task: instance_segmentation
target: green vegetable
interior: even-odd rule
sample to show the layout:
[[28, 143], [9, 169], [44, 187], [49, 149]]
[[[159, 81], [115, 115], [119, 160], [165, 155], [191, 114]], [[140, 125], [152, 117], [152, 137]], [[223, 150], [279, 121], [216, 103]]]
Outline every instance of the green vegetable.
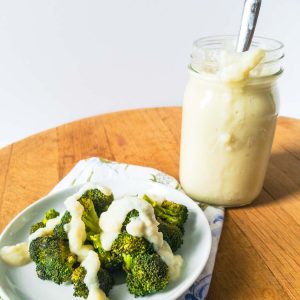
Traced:
[[[126, 282], [130, 293], [136, 296], [144, 296], [152, 294], [165, 288], [169, 281], [168, 266], [155, 251], [153, 245], [143, 237], [132, 236], [126, 230], [126, 226], [130, 223], [131, 219], [139, 216], [139, 212], [134, 209], [128, 213], [123, 223], [121, 232], [113, 242], [110, 251], [105, 251], [102, 246], [100, 237], [101, 231], [99, 224], [99, 217], [102, 212], [106, 211], [113, 200], [113, 195], [106, 195], [98, 189], [92, 189], [85, 192], [78, 200], [84, 209], [81, 217], [86, 229], [87, 238], [84, 244], [91, 245], [98, 254], [101, 263], [101, 267], [97, 275], [99, 282], [99, 287], [108, 295], [114, 284], [111, 272], [122, 268], [126, 273]], [[76, 255], [70, 253], [68, 237], [64, 227], [71, 221], [72, 217], [69, 211], [65, 211], [58, 225], [55, 226], [52, 235], [37, 238], [30, 243], [29, 252], [32, 259], [36, 264], [36, 270], [38, 277], [44, 280], [50, 280], [58, 284], [70, 281], [74, 284], [74, 296], [88, 298], [89, 291], [84, 281], [87, 272], [84, 267], [80, 266]], [[164, 240], [168, 242], [173, 252], [183, 244], [183, 227], [189, 214], [187, 208], [183, 205], [166, 200], [161, 203], [156, 202], [145, 194], [144, 199], [152, 205], [156, 218], [159, 223], [158, 229], [163, 235]], [[60, 214], [53, 209], [49, 209], [41, 221], [31, 226], [31, 233], [46, 226], [48, 220], [55, 218]]]
[[165, 200], [160, 204], [157, 202], [153, 200], [148, 196], [144, 195], [143, 199], [145, 200], [153, 206], [156, 217], [157, 217], [170, 224], [176, 225], [177, 226], [182, 230], [183, 230], [183, 226], [187, 219], [188, 215], [188, 211], [186, 206], [166, 200]]
[[98, 234], [94, 235], [88, 236], [88, 238], [93, 244], [93, 246], [96, 250], [99, 256], [100, 261], [102, 266], [107, 269], [109, 270], [113, 270], [120, 269], [122, 265], [122, 257], [115, 254], [109, 251], [105, 251], [101, 245], [100, 234]]
[[[88, 288], [84, 282], [84, 279], [87, 273], [85, 268], [81, 266], [79, 266], [79, 267], [75, 269], [72, 275], [72, 282], [74, 286], [74, 294], [72, 294], [76, 297], [82, 297], [86, 299], [88, 296], [89, 292]], [[106, 270], [102, 268], [101, 267], [97, 275], [99, 282], [99, 286], [105, 293], [107, 295], [113, 286], [114, 282], [113, 283], [113, 278], [110, 273]]]
[[35, 238], [30, 244], [29, 249], [29, 254], [32, 259], [36, 264], [36, 270], [38, 277], [44, 280], [50, 280], [58, 284], [69, 281], [71, 277], [73, 271], [73, 267], [76, 263], [77, 259], [76, 255], [72, 254], [69, 248], [68, 241], [51, 236], [46, 236], [42, 237]]
[[[103, 194], [98, 194], [99, 190], [89, 190], [82, 195], [78, 200], [84, 208], [84, 211], [82, 217], [83, 222], [85, 223], [87, 234], [90, 235], [96, 234], [100, 232], [99, 222], [99, 218], [96, 209], [95, 204], [98, 200], [104, 202], [97, 196]], [[70, 222], [72, 218], [70, 212], [66, 211], [62, 218], [60, 223], [54, 227], [54, 235], [58, 237], [64, 239], [68, 239], [67, 234], [65, 231], [64, 226]]]
[[160, 224], [158, 225], [158, 229], [163, 235], [163, 239], [168, 243], [171, 248], [173, 252], [177, 251], [181, 246], [183, 243], [183, 233], [181, 229], [177, 226], [166, 222], [159, 218], [157, 218], [157, 220]]
[[[177, 226], [173, 224], [171, 224], [157, 217], [157, 221], [160, 223], [158, 227], [159, 231], [163, 233], [163, 237], [165, 241], [167, 241], [171, 248], [173, 252], [174, 252], [179, 249], [183, 242], [183, 231]], [[128, 213], [124, 222], [123, 221], [122, 232], [126, 231], [126, 226], [129, 222], [130, 224], [131, 219], [139, 216], [139, 212], [138, 211], [134, 209]]]
[[68, 238], [67, 233], [65, 231], [64, 226], [70, 222], [72, 217], [69, 211], [66, 211], [62, 217], [59, 224], [55, 226], [53, 231], [53, 235], [58, 238], [65, 239], [67, 240]]
[[59, 216], [59, 212], [53, 209], [49, 209], [45, 214], [42, 220], [42, 221], [36, 223], [31, 226], [30, 233], [31, 234], [33, 233], [40, 228], [41, 228], [45, 227], [48, 220], [55, 218], [58, 216]]
[[153, 245], [146, 240], [146, 238], [133, 236], [125, 232], [119, 234], [117, 238], [114, 241], [112, 245], [111, 251], [112, 255], [114, 255], [122, 259], [124, 254], [128, 254], [132, 256], [136, 256], [140, 254], [147, 253], [152, 253], [154, 252]]
[[46, 227], [44, 226], [46, 225], [42, 222], [38, 222], [36, 223], [31, 226], [30, 233], [31, 234], [38, 230], [38, 229]]
[[84, 195], [77, 200], [81, 203], [80, 204], [84, 207], [84, 210], [81, 218], [82, 220], [85, 224], [87, 234], [91, 233], [94, 234], [100, 233], [99, 220], [99, 218], [96, 212], [95, 208], [94, 203], [90, 197], [85, 197]]
[[85, 199], [89, 199], [93, 202], [95, 210], [98, 216], [99, 217], [102, 212], [106, 211], [112, 202], [113, 200], [113, 194], [107, 195], [106, 195], [98, 189], [92, 189], [85, 192], [80, 199], [81, 199], [81, 201], [85, 202]]
[[58, 213], [55, 209], [51, 208], [53, 209], [48, 210], [45, 215], [42, 221], [46, 226], [47, 221], [51, 219], [53, 219], [59, 216], [60, 215], [59, 212]]
[[168, 272], [168, 268], [165, 262], [161, 258], [158, 254], [154, 253], [151, 254], [146, 253], [133, 257], [134, 256], [124, 254], [124, 261], [125, 263], [124, 268], [127, 272], [127, 276], [126, 280], [128, 289], [130, 293], [136, 296], [145, 296], [159, 291], [163, 289], [168, 285], [169, 279]]

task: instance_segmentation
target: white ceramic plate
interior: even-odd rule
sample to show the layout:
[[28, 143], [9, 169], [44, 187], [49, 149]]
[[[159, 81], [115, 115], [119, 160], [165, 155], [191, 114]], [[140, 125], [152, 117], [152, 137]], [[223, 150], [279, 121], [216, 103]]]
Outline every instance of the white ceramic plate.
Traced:
[[[130, 180], [111, 180], [99, 182], [101, 184], [110, 187], [116, 199], [125, 194], [130, 194], [135, 195], [151, 189], [159, 190], [168, 199], [186, 205], [189, 211], [189, 217], [185, 225], [184, 245], [175, 253], [182, 255], [184, 262], [182, 273], [178, 280], [169, 283], [168, 287], [163, 291], [148, 297], [139, 298], [146, 300], [170, 300], [178, 298], [181, 295], [190, 287], [202, 271], [207, 261], [211, 247], [211, 235], [209, 225], [205, 216], [197, 204], [184, 194], [176, 190], [154, 182]], [[72, 285], [57, 285], [51, 282], [41, 280], [36, 276], [34, 262], [21, 267], [11, 267], [0, 261], [0, 296], [5, 300], [46, 300], [61, 299], [65, 300], [78, 299], [82, 299], [73, 297], [73, 290]], [[31, 225], [41, 219], [44, 212], [52, 207], [61, 212], [65, 210], [63, 202], [69, 196], [77, 192], [80, 187], [72, 187], [45, 197], [28, 207], [15, 218], [6, 228], [3, 232], [0, 238], [0, 248], [7, 245], [12, 245], [26, 240]], [[123, 300], [136, 299], [133, 295], [129, 294], [125, 283], [114, 286], [109, 295], [111, 300]]]

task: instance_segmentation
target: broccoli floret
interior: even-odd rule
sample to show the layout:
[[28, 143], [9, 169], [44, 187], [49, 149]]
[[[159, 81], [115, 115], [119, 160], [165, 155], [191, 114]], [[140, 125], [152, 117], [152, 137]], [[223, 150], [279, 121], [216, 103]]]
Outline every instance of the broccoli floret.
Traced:
[[71, 277], [73, 271], [73, 267], [76, 263], [77, 259], [76, 255], [72, 254], [69, 248], [68, 241], [51, 236], [45, 236], [43, 237], [39, 237], [35, 239], [30, 243], [29, 250], [30, 256], [36, 264], [36, 270], [38, 277], [44, 280], [50, 280], [58, 284], [69, 281]]
[[101, 245], [100, 234], [95, 234], [97, 235], [92, 235], [88, 236], [88, 240], [90, 240], [93, 244], [93, 245], [97, 252], [102, 266], [107, 269], [110, 270], [114, 270], [121, 269], [122, 263], [122, 257], [114, 254], [109, 251], [105, 251]]
[[[167, 241], [171, 248], [173, 252], [180, 248], [183, 242], [183, 233], [181, 229], [177, 226], [164, 221], [158, 217], [157, 218], [158, 222], [160, 223], [158, 227], [159, 231], [163, 233], [164, 240]], [[139, 216], [139, 212], [138, 211], [134, 209], [128, 213], [124, 222], [123, 223], [122, 228], [122, 232], [125, 232], [127, 224], [130, 223], [131, 219]]]
[[71, 278], [74, 288], [74, 296], [77, 297], [87, 298], [89, 292], [87, 287], [85, 283], [84, 284], [84, 279], [86, 275], [86, 271], [85, 268], [80, 266], [81, 267], [78, 267], [74, 270]]
[[68, 237], [67, 234], [64, 228], [65, 225], [69, 223], [70, 223], [72, 217], [69, 211], [66, 211], [62, 217], [59, 224], [54, 227], [53, 234], [54, 236], [62, 239], [66, 239], [67, 241]]
[[112, 255], [114, 255], [119, 258], [122, 259], [124, 254], [128, 254], [132, 256], [136, 256], [139, 254], [148, 253], [152, 253], [154, 252], [153, 245], [146, 240], [146, 238], [133, 236], [125, 232], [119, 234], [117, 238], [114, 241], [112, 245], [111, 250]]
[[159, 218], [157, 218], [157, 220], [160, 224], [158, 225], [158, 229], [163, 235], [163, 239], [168, 243], [172, 250], [174, 252], [180, 248], [183, 243], [183, 233], [181, 229], [175, 225], [165, 222]]
[[30, 233], [31, 234], [33, 233], [40, 228], [41, 228], [45, 227], [48, 220], [55, 218], [58, 216], [59, 216], [59, 212], [58, 212], [54, 209], [49, 209], [45, 214], [42, 220], [42, 221], [36, 223], [31, 226]]
[[[84, 195], [90, 191], [87, 191], [83, 196], [78, 199], [80, 203], [84, 208], [84, 210], [82, 216], [82, 220], [85, 224], [86, 230], [88, 235], [92, 235], [95, 234], [100, 233], [99, 220], [99, 218], [96, 212], [94, 204], [91, 198]], [[66, 211], [62, 218], [60, 223], [54, 227], [54, 235], [60, 238], [67, 239], [67, 234], [64, 229], [64, 226], [70, 222], [72, 217], [70, 213]]]
[[98, 277], [100, 289], [107, 295], [112, 288], [114, 284], [114, 280], [112, 276], [109, 272], [110, 271], [104, 270], [106, 269], [101, 268], [98, 273], [97, 275]]
[[95, 208], [94, 203], [90, 197], [85, 196], [86, 192], [83, 196], [78, 199], [78, 200], [83, 207], [84, 207], [84, 211], [82, 215], [82, 220], [85, 224], [86, 230], [88, 234], [91, 233], [95, 234], [100, 233], [99, 220], [99, 218], [96, 212]]
[[110, 271], [105, 270], [104, 268], [100, 268], [100, 269], [97, 275], [98, 277], [99, 283], [99, 287], [104, 291], [107, 296], [109, 292], [112, 288], [114, 284], [114, 281], [112, 275], [108, 272]]
[[86, 191], [81, 198], [82, 199], [86, 198], [91, 200], [93, 202], [95, 209], [96, 212], [98, 216], [99, 217], [102, 212], [106, 211], [112, 202], [113, 200], [113, 194], [111, 193], [110, 195], [106, 195], [98, 189], [93, 189]]
[[139, 217], [137, 216], [139, 216], [139, 212], [135, 209], [134, 209], [130, 211], [127, 215], [125, 220], [122, 225], [122, 231], [126, 231], [126, 227], [129, 222], [130, 224], [131, 218]]
[[89, 236], [88, 237], [89, 240], [92, 241], [94, 248], [97, 250], [101, 264], [103, 267], [109, 270], [113, 270], [120, 269], [122, 265], [123, 261], [123, 254], [129, 254], [133, 256], [144, 253], [153, 253], [154, 251], [153, 246], [145, 238], [132, 236], [126, 232], [122, 232], [124, 233], [119, 234], [112, 244], [111, 251], [105, 251], [101, 244], [100, 234]]
[[177, 226], [181, 229], [183, 230], [183, 226], [187, 219], [188, 215], [188, 210], [186, 206], [166, 200], [165, 200], [160, 204], [157, 202], [153, 200], [148, 196], [144, 195], [143, 199], [145, 200], [153, 206], [156, 217], [158, 217], [166, 222]]
[[165, 288], [169, 281], [168, 271], [168, 267], [166, 264], [157, 253], [147, 254], [149, 253], [145, 253], [139, 255], [135, 257], [128, 255], [124, 255], [124, 260], [125, 264], [124, 268], [127, 272], [127, 276], [126, 280], [129, 292], [136, 296], [145, 296], [159, 291]]
[[[72, 275], [72, 282], [74, 286], [74, 294], [72, 294], [76, 297], [82, 297], [86, 299], [88, 297], [89, 291], [85, 283], [84, 284], [84, 279], [87, 273], [85, 268], [81, 266], [79, 266], [79, 267], [75, 269]], [[113, 278], [110, 273], [106, 270], [102, 268], [98, 272], [97, 276], [99, 281], [99, 286], [105, 293], [107, 296], [113, 285], [114, 283]]]
[[41, 228], [44, 228], [45, 226], [46, 225], [42, 222], [38, 222], [34, 224], [33, 224], [30, 229], [30, 234], [34, 233], [36, 231]]
[[42, 221], [46, 226], [47, 221], [51, 219], [53, 219], [59, 216], [59, 211], [58, 213], [55, 209], [51, 209], [47, 211]]
[[[100, 211], [101, 212], [107, 209], [113, 199], [113, 195], [107, 196], [97, 189], [92, 189], [85, 192], [78, 200], [83, 207], [84, 207], [84, 211], [82, 216], [82, 220], [85, 224], [87, 233], [89, 235], [94, 235], [100, 233], [99, 220]], [[67, 234], [64, 229], [64, 225], [68, 224], [71, 220], [71, 215], [67, 210], [62, 218], [60, 223], [54, 228], [54, 235], [58, 237], [64, 239], [68, 239]]]

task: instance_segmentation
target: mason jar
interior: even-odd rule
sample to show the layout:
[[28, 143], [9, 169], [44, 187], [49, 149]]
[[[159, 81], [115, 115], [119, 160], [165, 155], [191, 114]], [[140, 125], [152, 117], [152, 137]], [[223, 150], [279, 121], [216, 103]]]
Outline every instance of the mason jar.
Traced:
[[[193, 199], [211, 204], [226, 206], [241, 206], [251, 203], [259, 194], [262, 188], [271, 151], [278, 113], [279, 105], [279, 98], [276, 85], [277, 80], [282, 72], [281, 63], [284, 55], [282, 43], [275, 40], [257, 37], [253, 39], [250, 51], [246, 53], [238, 54], [234, 52], [236, 38], [232, 36], [217, 36], [199, 39], [194, 43], [189, 68], [189, 80], [186, 87], [183, 105], [180, 159], [180, 182], [185, 192]], [[224, 80], [221, 61], [224, 57], [224, 51], [231, 54], [225, 60], [229, 66], [227, 72], [244, 68], [251, 59], [246, 57], [257, 49], [264, 49], [264, 57], [253, 69], [249, 68], [241, 80]], [[242, 59], [238, 61], [241, 54]]]

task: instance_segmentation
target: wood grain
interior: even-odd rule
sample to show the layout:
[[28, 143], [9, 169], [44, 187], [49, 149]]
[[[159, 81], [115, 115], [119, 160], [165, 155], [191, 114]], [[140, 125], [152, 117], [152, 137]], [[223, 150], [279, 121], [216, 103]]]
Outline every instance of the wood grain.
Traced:
[[[208, 300], [227, 299], [300, 299], [300, 120], [285, 118], [279, 118], [272, 154], [263, 190], [256, 202], [252, 205], [236, 209], [227, 209], [225, 221]], [[85, 119], [61, 126], [30, 137], [0, 150], [0, 230], [2, 230], [15, 215], [28, 205], [49, 192], [54, 185], [67, 173], [78, 160], [93, 156], [100, 156], [117, 161], [155, 167], [178, 178], [178, 169], [181, 115], [181, 109], [177, 107], [124, 111]]]

